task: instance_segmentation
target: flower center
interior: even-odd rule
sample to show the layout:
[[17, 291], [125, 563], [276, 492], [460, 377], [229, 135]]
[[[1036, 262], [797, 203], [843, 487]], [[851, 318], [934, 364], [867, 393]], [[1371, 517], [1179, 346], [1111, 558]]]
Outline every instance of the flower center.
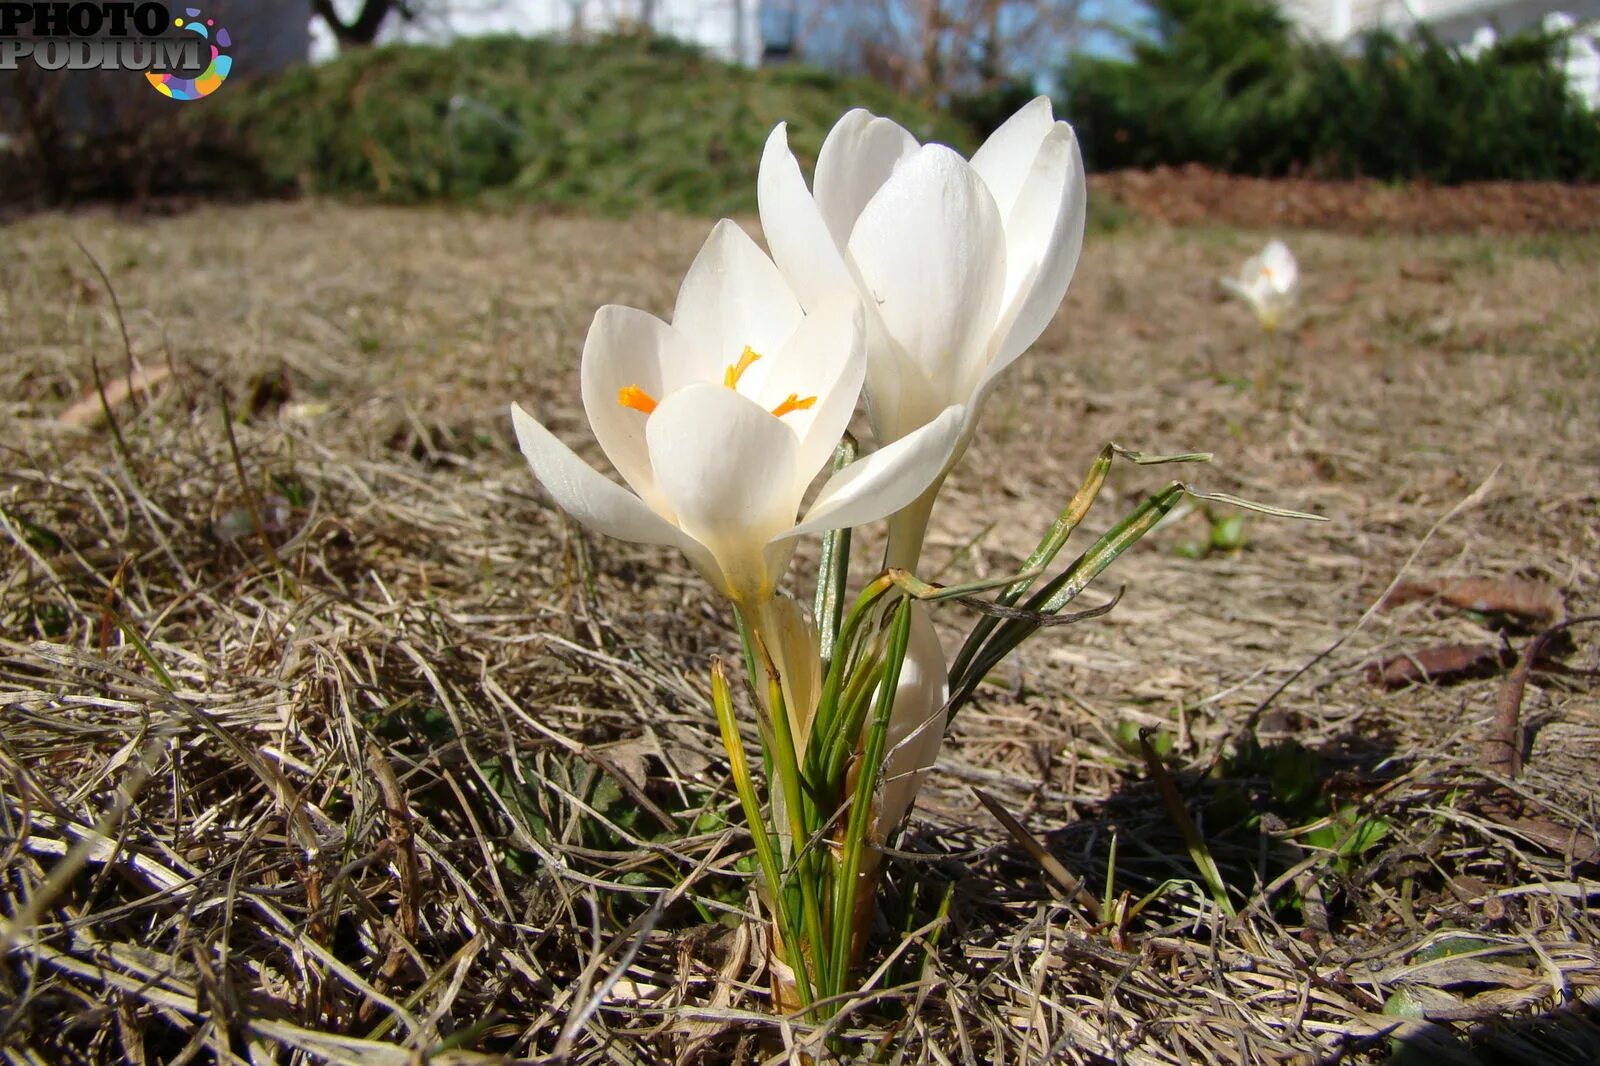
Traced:
[[[656, 408], [659, 402], [635, 384], [619, 389], [618, 400], [619, 405], [650, 415]], [[745, 346], [738, 361], [725, 369], [722, 385], [737, 392], [738, 382], [749, 367], [762, 357], [749, 346]], [[792, 393], [771, 411], [774, 416], [780, 417], [793, 412], [808, 409], [815, 405], [817, 399], [815, 395], [802, 398], [796, 393]]]

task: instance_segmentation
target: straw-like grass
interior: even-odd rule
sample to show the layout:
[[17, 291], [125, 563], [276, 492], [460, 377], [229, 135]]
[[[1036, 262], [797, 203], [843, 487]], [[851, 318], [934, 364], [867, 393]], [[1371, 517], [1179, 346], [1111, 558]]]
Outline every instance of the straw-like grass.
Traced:
[[[470, 1062], [504, 1055], [580, 1062], [765, 1061], [807, 1034], [765, 1014], [762, 944], [733, 920], [747, 908], [750, 863], [706, 696], [710, 657], [735, 653], [723, 611], [678, 558], [585, 535], [547, 504], [511, 444], [505, 403], [519, 398], [599, 462], [576, 400], [576, 353], [596, 303], [626, 302], [664, 312], [706, 226], [670, 217], [613, 221], [300, 204], [198, 211], [160, 222], [93, 214], [37, 218], [9, 228], [0, 291], [5, 464], [0, 479], [0, 850], [8, 931], [0, 1041], [9, 1062]], [[1307, 308], [1280, 352], [1214, 286], [1260, 239], [1231, 232], [1140, 230], [1092, 238], [1064, 313], [991, 403], [979, 441], [937, 517], [930, 556], [945, 578], [998, 576], [1016, 565], [1106, 439], [1151, 451], [1216, 450], [1199, 484], [1332, 517], [1322, 526], [1250, 517], [1241, 548], [1181, 559], [1172, 550], [1211, 531], [1198, 511], [1157, 531], [1108, 575], [1128, 592], [1109, 617], [1038, 636], [961, 717], [890, 870], [873, 988], [838, 1022], [848, 1047], [895, 1062], [1288, 1063], [1384, 1057], [1394, 1035], [1446, 1062], [1470, 1040], [1495, 1042], [1507, 1061], [1594, 1061], [1600, 934], [1595, 922], [1600, 744], [1593, 627], [1573, 627], [1560, 674], [1533, 672], [1519, 711], [1533, 738], [1520, 779], [1495, 772], [1482, 750], [1503, 677], [1381, 691], [1363, 673], [1368, 662], [1443, 641], [1500, 641], [1480, 619], [1433, 602], [1369, 611], [1397, 578], [1534, 577], [1562, 591], [1569, 616], [1595, 611], [1600, 503], [1600, 246], [1591, 240], [1299, 238]], [[1105, 930], [977, 802], [972, 787], [993, 795], [1099, 901], [1116, 841], [1112, 903], [1177, 879], [1124, 925]], [[1218, 916], [1132, 738], [1149, 728], [1241, 914]], [[1118, 467], [1089, 523], [1099, 529], [1161, 483], [1162, 470]], [[115, 424], [62, 413], [96, 392], [97, 371]], [[160, 382], [115, 402], [131, 361]], [[938, 614], [952, 636], [971, 619], [952, 605]]]

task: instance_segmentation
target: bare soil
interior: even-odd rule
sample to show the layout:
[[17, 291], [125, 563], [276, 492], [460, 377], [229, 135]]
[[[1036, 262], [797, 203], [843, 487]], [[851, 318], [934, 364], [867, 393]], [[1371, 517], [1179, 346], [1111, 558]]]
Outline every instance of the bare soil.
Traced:
[[1360, 233], [1457, 233], [1480, 234], [1591, 233], [1600, 230], [1600, 185], [1547, 182], [1478, 182], [1440, 187], [1421, 182], [1394, 184], [1372, 180], [1266, 179], [1229, 175], [1191, 165], [1095, 174], [1090, 183], [1099, 202], [1119, 204], [1143, 219], [1177, 225], [1213, 224], [1254, 228], [1289, 227]]
[[[550, 506], [515, 452], [505, 405], [519, 399], [600, 465], [577, 401], [577, 354], [595, 306], [616, 301], [667, 313], [705, 222], [358, 208], [307, 201], [133, 221], [95, 213], [35, 217], [7, 228], [0, 270], [0, 886], [10, 946], [0, 973], [0, 1041], [14, 1061], [479, 1062], [781, 1061], [805, 1027], [766, 1017], [761, 945], [745, 929], [748, 863], [704, 688], [711, 656], [735, 654], [722, 608], [678, 557], [584, 534]], [[1384, 611], [1375, 606], [1397, 582], [1522, 578], [1549, 587], [1569, 619], [1600, 611], [1600, 239], [1288, 234], [1305, 274], [1304, 301], [1283, 335], [1268, 337], [1217, 286], [1268, 234], [1142, 225], [1092, 233], [1066, 305], [1037, 348], [1010, 371], [937, 515], [929, 555], [942, 581], [1010, 573], [1108, 440], [1147, 452], [1214, 451], [1209, 467], [1115, 467], [1084, 534], [1098, 533], [1169, 478], [1327, 517], [1317, 524], [1194, 506], [1156, 530], [1085, 598], [1126, 590], [1109, 616], [1037, 636], [958, 721], [890, 868], [872, 986], [840, 1023], [851, 1054], [907, 1062], [1312, 1063], [1424, 1054], [1435, 1061], [1590, 1062], [1600, 1059], [1600, 810], [1596, 627], [1575, 623], [1528, 679], [1515, 722], [1526, 765], [1515, 777], [1490, 735], [1508, 673], [1493, 660], [1461, 680], [1383, 688], [1369, 664], [1445, 644], [1486, 644], [1512, 661], [1552, 618], [1520, 622], [1425, 595]], [[1212, 902], [1137, 743], [1145, 729], [1226, 881], [1233, 920]], [[974, 787], [993, 796], [1110, 910], [1110, 927], [1041, 868], [975, 798]], [[76, 404], [128, 375], [129, 352], [153, 384], [117, 406], [112, 427]], [[953, 645], [976, 616], [950, 605], [937, 616]], [[857, 546], [864, 575], [882, 544], [872, 531]]]

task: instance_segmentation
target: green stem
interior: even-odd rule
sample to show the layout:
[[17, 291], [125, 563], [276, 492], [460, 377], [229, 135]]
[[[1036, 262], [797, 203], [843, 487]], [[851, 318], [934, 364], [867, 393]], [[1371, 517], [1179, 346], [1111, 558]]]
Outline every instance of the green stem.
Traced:
[[[768, 603], [756, 604], [751, 612], [761, 656], [768, 666], [766, 687], [771, 725], [771, 745], [778, 788], [782, 793], [790, 839], [786, 859], [801, 892], [804, 927], [811, 951], [802, 950], [788, 962], [798, 972], [806, 968], [808, 954], [816, 956], [818, 984], [825, 984], [824, 960], [818, 954], [825, 939], [817, 888], [821, 873], [818, 854], [807, 846], [813, 835], [817, 814], [809, 789], [803, 788], [799, 753], [791, 722], [783, 683], [784, 673], [789, 667], [780, 661], [782, 641]], [[787, 890], [787, 876], [781, 888]]]
[[845, 714], [822, 760], [821, 786], [830, 793], [842, 784], [845, 770], [850, 756], [857, 748], [861, 729], [866, 716], [874, 686], [881, 682], [883, 671], [881, 662], [873, 661], [855, 675], [845, 693], [843, 705]]
[[817, 886], [821, 873], [817, 851], [809, 847], [815, 808], [801, 786], [800, 772], [779, 680], [773, 676], [768, 685], [774, 725], [778, 783], [783, 792], [790, 836], [788, 863], [794, 879], [798, 881], [802, 899], [803, 922], [810, 951], [802, 950], [798, 957], [787, 960], [797, 972], [807, 966], [809, 956], [816, 965], [818, 984], [827, 987], [826, 960], [820, 954], [825, 939]]
[[918, 568], [933, 507], [946, 476], [941, 474], [923, 494], [889, 519], [889, 532], [884, 567], [902, 569], [914, 574]]
[[894, 586], [893, 578], [885, 573], [864, 588], [844, 620], [835, 647], [835, 653], [825, 674], [816, 712], [809, 737], [808, 751], [825, 751], [838, 724], [840, 692], [852, 660], [857, 634], [874, 604]]
[[761, 869], [773, 898], [774, 917], [781, 938], [792, 954], [802, 959], [801, 966], [794, 968], [797, 990], [803, 1005], [809, 1009], [815, 999], [809, 977], [804, 965], [800, 939], [783, 898], [783, 886], [778, 859], [765, 823], [751, 777], [743, 743], [739, 735], [726, 675], [719, 658], [712, 663], [712, 700], [723, 742], [730, 761], [730, 772], [742, 805]]
[[842, 870], [835, 884], [835, 903], [833, 916], [832, 969], [835, 984], [828, 986], [833, 993], [841, 991], [850, 963], [850, 948], [855, 933], [853, 921], [862, 854], [871, 817], [873, 796], [876, 788], [899, 679], [909, 639], [911, 616], [911, 599], [902, 597], [896, 608], [889, 649], [872, 722], [863, 750], [846, 834], [841, 853]]

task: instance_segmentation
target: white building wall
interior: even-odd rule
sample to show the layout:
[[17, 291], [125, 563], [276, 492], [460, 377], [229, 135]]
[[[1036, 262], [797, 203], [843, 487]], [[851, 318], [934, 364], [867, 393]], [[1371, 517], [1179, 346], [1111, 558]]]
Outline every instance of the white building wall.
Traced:
[[1444, 41], [1462, 44], [1469, 42], [1480, 27], [1488, 26], [1501, 34], [1515, 33], [1543, 23], [1552, 13], [1565, 13], [1580, 25], [1600, 21], [1600, 0], [1280, 0], [1279, 5], [1284, 14], [1308, 36], [1337, 41], [1368, 30], [1384, 28], [1400, 31], [1425, 21]]
[[1279, 6], [1286, 17], [1308, 37], [1338, 42], [1381, 27], [1401, 33], [1422, 22], [1443, 41], [1459, 46], [1467, 54], [1475, 56], [1499, 37], [1541, 26], [1571, 34], [1563, 65], [1574, 91], [1594, 109], [1600, 110], [1600, 0], [1280, 0]]

